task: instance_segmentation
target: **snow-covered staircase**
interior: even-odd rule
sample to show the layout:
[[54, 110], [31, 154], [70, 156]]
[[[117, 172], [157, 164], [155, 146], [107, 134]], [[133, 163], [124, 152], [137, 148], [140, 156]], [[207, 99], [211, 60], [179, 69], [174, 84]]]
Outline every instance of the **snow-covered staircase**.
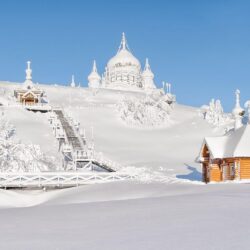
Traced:
[[73, 150], [84, 150], [84, 146], [82, 141], [76, 133], [73, 127], [65, 116], [62, 110], [54, 110], [54, 111], [57, 116], [57, 117], [61, 123], [62, 127], [65, 132], [67, 141], [71, 146], [72, 144]]
[[[83, 156], [88, 154], [84, 154], [88, 148], [85, 139], [81, 137], [81, 136], [76, 130], [74, 126], [74, 125], [64, 113], [62, 109], [54, 109], [53, 111], [60, 122], [60, 123], [65, 134], [65, 139], [66, 143], [72, 147], [72, 153], [70, 157], [67, 156], [68, 159], [72, 159], [72, 161], [75, 161], [76, 166], [80, 165], [81, 166], [85, 167], [90, 165], [96, 167], [97, 167], [108, 172], [115, 172], [119, 169], [118, 168], [113, 162], [106, 160], [93, 153], [92, 157]], [[74, 159], [74, 155], [75, 155], [79, 156]]]

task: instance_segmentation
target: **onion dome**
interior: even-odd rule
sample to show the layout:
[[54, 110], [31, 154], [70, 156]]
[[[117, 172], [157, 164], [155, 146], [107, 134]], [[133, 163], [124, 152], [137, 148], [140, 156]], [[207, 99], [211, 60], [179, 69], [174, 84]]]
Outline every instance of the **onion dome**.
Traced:
[[154, 76], [154, 75], [152, 71], [151, 70], [148, 59], [147, 57], [146, 60], [144, 71], [142, 73], [142, 77], [144, 78], [149, 77], [147, 78], [152, 78], [153, 80]]
[[89, 87], [99, 87], [101, 79], [100, 75], [98, 73], [96, 65], [96, 61], [94, 59], [92, 71], [88, 77]]
[[96, 80], [100, 81], [101, 79], [100, 75], [98, 74], [96, 65], [96, 61], [94, 59], [92, 71], [88, 77], [89, 82], [94, 81], [92, 80]]
[[154, 83], [154, 75], [152, 71], [151, 70], [148, 59], [147, 57], [146, 60], [144, 71], [142, 73], [142, 77], [145, 90], [146, 89], [155, 89], [156, 87]]
[[139, 69], [141, 68], [140, 62], [139, 61], [130, 51], [128, 47], [125, 35], [125, 33], [122, 34], [122, 39], [121, 44], [116, 55], [110, 59], [107, 65], [107, 66], [109, 69], [118, 67], [127, 66], [133, 66]]

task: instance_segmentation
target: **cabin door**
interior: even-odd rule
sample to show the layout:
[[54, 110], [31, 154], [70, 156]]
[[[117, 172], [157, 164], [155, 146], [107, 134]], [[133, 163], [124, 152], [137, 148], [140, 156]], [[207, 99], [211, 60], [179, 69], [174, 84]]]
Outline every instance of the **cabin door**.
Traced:
[[230, 163], [229, 167], [230, 171], [230, 180], [234, 180], [235, 178], [235, 164], [234, 163]]
[[228, 165], [224, 165], [222, 166], [223, 170], [223, 180], [225, 181], [230, 180], [230, 169]]

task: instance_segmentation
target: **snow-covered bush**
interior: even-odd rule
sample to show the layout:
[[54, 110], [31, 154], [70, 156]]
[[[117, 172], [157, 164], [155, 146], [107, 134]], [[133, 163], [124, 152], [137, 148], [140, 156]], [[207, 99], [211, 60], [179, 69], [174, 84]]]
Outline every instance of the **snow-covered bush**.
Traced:
[[56, 166], [54, 158], [48, 157], [41, 152], [40, 146], [36, 145], [27, 145], [14, 141], [13, 137], [15, 130], [13, 126], [1, 116], [0, 119], [0, 172], [27, 172], [42, 171], [55, 170]]
[[0, 139], [8, 140], [13, 134], [14, 136], [15, 131], [14, 126], [7, 121], [2, 118], [0, 118]]
[[214, 125], [215, 126], [220, 126], [224, 125], [229, 122], [230, 122], [231, 118], [232, 117], [228, 114], [224, 113], [222, 105], [220, 101], [221, 100], [216, 100], [216, 102], [213, 98], [208, 105], [203, 105], [200, 109], [200, 115], [209, 123]]
[[54, 160], [49, 157], [46, 157], [41, 151], [39, 145], [31, 145], [19, 144], [21, 143], [15, 144], [12, 140], [0, 141], [0, 171], [5, 172], [36, 172], [52, 170], [55, 168], [55, 164]]
[[126, 124], [130, 126], [153, 127], [160, 127], [169, 124], [169, 113], [171, 109], [167, 103], [162, 103], [161, 99], [158, 102], [148, 97], [141, 99], [135, 98], [124, 98], [117, 104], [117, 108], [119, 116]]

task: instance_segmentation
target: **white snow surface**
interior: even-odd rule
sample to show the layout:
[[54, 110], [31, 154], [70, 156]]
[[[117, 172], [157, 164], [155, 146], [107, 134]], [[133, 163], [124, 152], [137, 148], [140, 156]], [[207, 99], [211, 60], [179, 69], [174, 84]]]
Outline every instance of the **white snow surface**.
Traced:
[[[141, 178], [137, 180], [84, 186], [59, 190], [0, 190], [0, 216], [1, 224], [0, 249], [7, 249], [161, 249], [248, 249], [249, 219], [250, 202], [248, 198], [250, 193], [248, 183], [205, 184], [201, 183], [201, 168], [195, 161], [198, 155], [204, 137], [223, 134], [225, 127], [214, 127], [199, 116], [199, 109], [177, 104], [169, 114], [170, 124], [164, 127], [141, 127], [129, 126], [122, 121], [116, 111], [116, 104], [124, 98], [145, 98], [145, 94], [138, 92], [126, 92], [101, 89], [97, 91], [81, 88], [40, 85], [46, 92], [51, 105], [61, 107], [85, 128], [87, 137], [91, 137], [91, 126], [94, 126], [94, 138], [96, 151], [101, 152], [110, 159], [123, 165], [125, 170], [139, 173]], [[29, 112], [18, 106], [12, 97], [16, 83], [0, 82], [0, 102], [5, 106], [1, 107], [9, 121], [15, 128], [15, 138], [25, 145], [33, 144], [40, 146], [42, 152], [61, 161], [57, 142], [53, 135], [45, 114]]]

